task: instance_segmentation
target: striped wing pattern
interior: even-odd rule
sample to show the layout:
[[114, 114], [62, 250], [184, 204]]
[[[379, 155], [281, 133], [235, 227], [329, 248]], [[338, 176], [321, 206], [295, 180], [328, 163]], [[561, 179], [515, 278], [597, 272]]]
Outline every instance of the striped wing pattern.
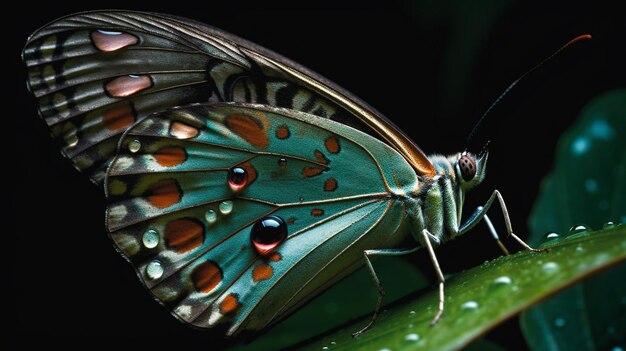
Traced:
[[[88, 174], [97, 185], [102, 182], [106, 168], [115, 154], [118, 141], [125, 130], [152, 113], [189, 103], [231, 101], [258, 103], [294, 109], [337, 120], [362, 128], [363, 123], [333, 102], [314, 91], [292, 74], [275, 66], [272, 62], [282, 62], [299, 72], [305, 69], [249, 42], [207, 26], [169, 16], [125, 11], [109, 11], [84, 13], [66, 17], [44, 27], [31, 36], [23, 52], [23, 58], [28, 68], [28, 86], [37, 100], [40, 114], [51, 129], [53, 137], [60, 141], [63, 152], [77, 168]], [[278, 61], [270, 61], [267, 57], [279, 57]]]

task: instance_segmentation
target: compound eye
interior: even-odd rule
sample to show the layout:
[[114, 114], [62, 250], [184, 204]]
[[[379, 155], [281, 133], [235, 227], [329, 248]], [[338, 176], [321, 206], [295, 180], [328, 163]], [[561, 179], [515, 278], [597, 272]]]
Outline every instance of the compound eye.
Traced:
[[463, 154], [460, 158], [458, 162], [461, 173], [463, 180], [467, 182], [473, 179], [476, 173], [476, 161], [474, 157], [468, 154]]

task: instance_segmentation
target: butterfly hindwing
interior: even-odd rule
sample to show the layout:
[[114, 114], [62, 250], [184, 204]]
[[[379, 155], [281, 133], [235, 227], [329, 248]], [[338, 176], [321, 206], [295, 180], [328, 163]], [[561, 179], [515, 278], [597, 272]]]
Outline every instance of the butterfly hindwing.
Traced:
[[[196, 326], [206, 328], [226, 322], [229, 335], [247, 329], [259, 329], [282, 317], [317, 292], [362, 264], [362, 250], [390, 246], [398, 239], [395, 235], [404, 224], [405, 208], [392, 195], [417, 189], [417, 178], [408, 163], [395, 151], [378, 140], [341, 124], [297, 111], [259, 105], [219, 103], [188, 106], [150, 116], [130, 129], [120, 141], [118, 153], [107, 173], [105, 186], [108, 200], [107, 225], [111, 236], [119, 249], [135, 267], [146, 287], [179, 318]], [[253, 225], [269, 215], [283, 218], [288, 233], [286, 239], [268, 253], [260, 252], [250, 238]], [[233, 182], [232, 171], [235, 167], [245, 173], [245, 180]]]

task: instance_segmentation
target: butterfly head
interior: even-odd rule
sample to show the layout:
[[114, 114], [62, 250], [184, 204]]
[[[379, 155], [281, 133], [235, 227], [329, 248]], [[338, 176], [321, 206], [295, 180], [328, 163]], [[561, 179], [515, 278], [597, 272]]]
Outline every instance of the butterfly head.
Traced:
[[462, 188], [467, 191], [481, 183], [485, 177], [486, 173], [486, 167], [488, 156], [488, 152], [486, 148], [477, 155], [471, 153], [466, 151], [456, 155], [456, 160], [454, 164], [455, 172]]

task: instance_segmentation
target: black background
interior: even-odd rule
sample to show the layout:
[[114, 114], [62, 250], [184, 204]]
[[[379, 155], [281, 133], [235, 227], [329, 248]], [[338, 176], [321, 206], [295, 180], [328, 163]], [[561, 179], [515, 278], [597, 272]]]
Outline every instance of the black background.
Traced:
[[[474, 152], [488, 139], [492, 140], [487, 179], [480, 188], [469, 194], [466, 212], [485, 201], [495, 188], [504, 193], [516, 232], [525, 237], [526, 222], [543, 177], [550, 169], [558, 136], [572, 123], [586, 102], [604, 91], [626, 86], [624, 12], [609, 4], [594, 2], [587, 4], [483, 1], [438, 3], [430, 1], [373, 3], [328, 1], [306, 2], [289, 1], [266, 4], [200, 2], [189, 6], [178, 0], [165, 5], [116, 3], [59, 6], [52, 2], [44, 6], [20, 3], [2, 27], [9, 45], [3, 51], [9, 97], [5, 97], [3, 174], [5, 190], [11, 192], [10, 210], [3, 224], [5, 268], [5, 310], [12, 329], [10, 340], [17, 349], [32, 345], [84, 345], [199, 346], [210, 349], [214, 343], [204, 334], [181, 325], [151, 299], [137, 280], [130, 266], [115, 252], [103, 226], [104, 198], [101, 192], [79, 173], [60, 155], [25, 88], [25, 70], [19, 56], [28, 34], [48, 22], [69, 13], [105, 6], [167, 13], [191, 18], [225, 30], [276, 51], [338, 83], [385, 114], [416, 141], [426, 153], [450, 153], [464, 149], [466, 137], [480, 115], [506, 86], [571, 38], [589, 32], [595, 39], [578, 43], [539, 70], [510, 93], [483, 124], [475, 140]], [[445, 272], [458, 272], [501, 254], [482, 228], [439, 249], [439, 258]], [[514, 320], [488, 336], [511, 349], [525, 347]], [[431, 276], [427, 258], [422, 255], [416, 259]], [[498, 227], [504, 230], [497, 211], [492, 212]], [[484, 34], [476, 34], [475, 28], [484, 28]]]

